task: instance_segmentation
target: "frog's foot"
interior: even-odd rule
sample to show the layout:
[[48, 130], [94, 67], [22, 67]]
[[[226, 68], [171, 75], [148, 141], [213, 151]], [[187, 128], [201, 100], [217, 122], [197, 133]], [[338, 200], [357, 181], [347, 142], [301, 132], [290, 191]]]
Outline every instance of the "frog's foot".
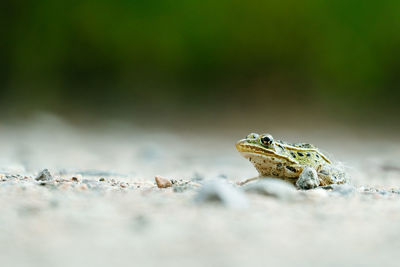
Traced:
[[318, 177], [317, 173], [315, 169], [310, 167], [305, 167], [301, 173], [299, 177], [296, 182], [296, 186], [300, 188], [301, 189], [312, 189], [317, 187], [320, 185], [320, 181]]
[[252, 177], [254, 178], [249, 178], [243, 181], [237, 182], [237, 185], [241, 186], [248, 183], [249, 182], [260, 179], [260, 177]]

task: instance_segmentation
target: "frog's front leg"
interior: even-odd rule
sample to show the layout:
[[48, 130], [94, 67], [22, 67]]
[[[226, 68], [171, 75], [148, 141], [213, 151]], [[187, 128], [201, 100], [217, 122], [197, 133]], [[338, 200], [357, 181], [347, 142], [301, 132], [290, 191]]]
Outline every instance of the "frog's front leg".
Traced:
[[299, 177], [296, 182], [296, 186], [300, 188], [301, 189], [312, 189], [317, 187], [320, 185], [320, 181], [316, 170], [314, 168], [306, 166], [300, 174]]
[[240, 185], [241, 186], [248, 183], [249, 182], [260, 179], [260, 176], [256, 176], [256, 177], [249, 178], [245, 180], [238, 182], [237, 181], [237, 185]]

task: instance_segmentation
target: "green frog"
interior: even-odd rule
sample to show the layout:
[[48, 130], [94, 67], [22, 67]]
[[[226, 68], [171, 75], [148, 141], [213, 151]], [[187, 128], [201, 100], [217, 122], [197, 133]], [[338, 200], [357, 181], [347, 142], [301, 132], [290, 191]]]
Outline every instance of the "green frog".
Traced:
[[251, 181], [265, 177], [273, 177], [285, 180], [295, 185], [301, 189], [311, 189], [320, 186], [326, 186], [332, 184], [343, 184], [348, 182], [348, 178], [343, 170], [333, 164], [324, 154], [320, 152], [318, 148], [310, 144], [302, 143], [291, 144], [278, 140], [274, 140], [270, 134], [264, 134], [260, 135], [255, 133], [251, 133], [246, 138], [241, 140], [236, 143], [236, 147], [239, 152], [253, 164], [259, 173], [258, 177], [251, 178], [239, 183], [241, 185]]

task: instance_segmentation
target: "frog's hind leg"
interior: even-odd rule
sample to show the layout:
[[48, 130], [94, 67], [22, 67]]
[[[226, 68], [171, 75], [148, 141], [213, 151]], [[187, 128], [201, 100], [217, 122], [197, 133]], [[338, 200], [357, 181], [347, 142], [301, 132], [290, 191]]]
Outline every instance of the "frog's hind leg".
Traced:
[[237, 185], [240, 185], [241, 186], [255, 180], [257, 180], [261, 178], [258, 176], [256, 177], [248, 178], [248, 179], [238, 182], [237, 181]]
[[318, 176], [321, 183], [321, 186], [324, 186], [332, 184], [343, 184], [348, 182], [348, 179], [345, 173], [339, 169], [335, 167], [329, 166], [325, 166], [318, 170]]

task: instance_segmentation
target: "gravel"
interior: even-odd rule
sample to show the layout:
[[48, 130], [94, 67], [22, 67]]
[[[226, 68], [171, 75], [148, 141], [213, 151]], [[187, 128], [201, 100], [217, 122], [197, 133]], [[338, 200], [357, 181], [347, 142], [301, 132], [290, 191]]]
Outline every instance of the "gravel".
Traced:
[[[400, 174], [395, 166], [400, 166], [400, 141], [372, 131], [346, 132], [346, 128], [322, 127], [311, 137], [312, 131], [295, 129], [278, 129], [270, 123], [277, 136], [294, 135], [287, 140], [310, 140], [345, 162], [353, 184], [306, 190], [298, 190], [281, 181], [265, 179], [239, 187], [236, 182], [257, 175], [253, 166], [238, 155], [233, 146], [236, 140], [247, 133], [248, 129], [219, 131], [195, 129], [163, 131], [159, 129], [145, 129], [104, 123], [101, 128], [80, 129], [53, 118], [14, 125], [0, 125], [0, 255], [2, 266], [34, 266], [54, 267], [85, 266], [233, 266], [397, 266], [400, 259]], [[156, 174], [169, 178], [173, 186], [159, 189], [153, 181]], [[45, 167], [52, 171], [51, 176], [47, 172], [37, 175]], [[394, 167], [383, 169], [387, 161]]]

